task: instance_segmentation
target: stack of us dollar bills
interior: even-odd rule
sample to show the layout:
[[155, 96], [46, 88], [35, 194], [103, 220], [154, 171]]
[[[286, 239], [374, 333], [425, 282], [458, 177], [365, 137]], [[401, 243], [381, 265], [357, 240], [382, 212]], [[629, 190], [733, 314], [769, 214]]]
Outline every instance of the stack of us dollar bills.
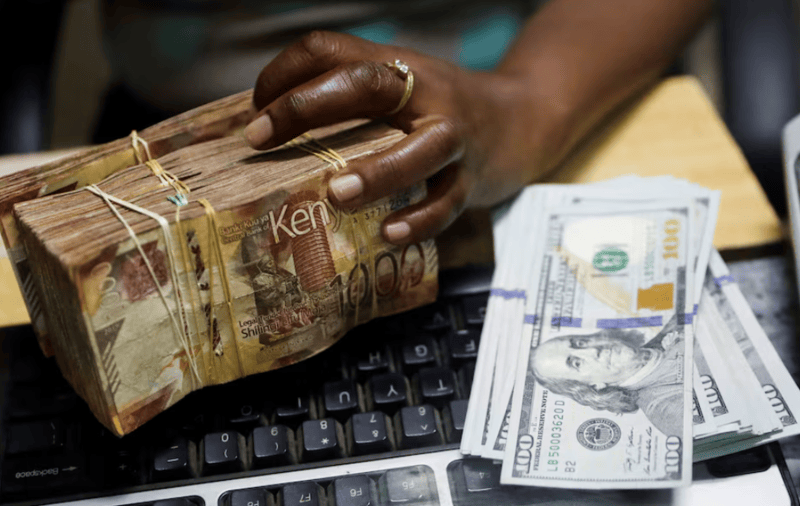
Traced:
[[517, 199], [494, 213], [496, 264], [461, 446], [462, 453], [502, 461], [501, 483], [550, 487], [607, 489], [676, 487], [690, 484], [693, 462], [728, 454], [799, 433], [800, 393], [712, 243], [720, 197], [719, 193], [671, 177], [643, 178], [630, 176], [589, 185], [539, 185], [526, 188]]
[[383, 123], [360, 121], [318, 129], [266, 154], [250, 148], [239, 131], [252, 117], [250, 93], [244, 93], [178, 117], [125, 139], [80, 152], [70, 158], [0, 180], [0, 207], [4, 237], [44, 350], [54, 355], [63, 374], [105, 426], [120, 436], [129, 433], [194, 390], [289, 365], [324, 350], [357, 324], [433, 302], [437, 292], [438, 257], [433, 240], [400, 248], [384, 241], [379, 228], [385, 215], [424, 199], [424, 183], [358, 209], [338, 209], [327, 200], [328, 179], [350, 161], [395, 145], [406, 134]]

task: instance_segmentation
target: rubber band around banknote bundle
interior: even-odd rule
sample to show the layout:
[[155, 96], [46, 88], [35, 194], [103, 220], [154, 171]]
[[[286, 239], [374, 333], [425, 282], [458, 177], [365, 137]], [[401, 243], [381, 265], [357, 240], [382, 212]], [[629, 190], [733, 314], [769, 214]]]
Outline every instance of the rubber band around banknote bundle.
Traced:
[[[309, 134], [306, 133], [286, 143], [287, 146], [298, 148], [319, 158], [331, 165], [335, 172], [347, 168], [347, 161], [341, 155]], [[375, 261], [375, 254], [372, 245], [369, 241], [365, 226], [357, 214], [352, 214], [353, 218], [359, 230], [351, 229], [353, 242], [356, 253], [356, 268], [362, 264], [358, 237], [359, 233], [364, 238], [369, 257], [366, 269], [369, 273]], [[376, 290], [370, 290], [372, 294], [371, 307], [371, 319], [375, 318], [378, 313]], [[354, 319], [355, 323], [359, 323], [359, 311], [360, 303], [356, 300]], [[377, 275], [377, 271], [371, 273], [373, 278]], [[365, 279], [365, 290], [369, 289]]]
[[[164, 169], [158, 161], [158, 160], [152, 157], [147, 141], [139, 136], [135, 129], [130, 134], [135, 158], [138, 163], [144, 163], [160, 181], [162, 186], [171, 186], [177, 194], [166, 198], [178, 207], [183, 206], [188, 204], [187, 195], [191, 192], [185, 184], [172, 174]], [[144, 148], [145, 154], [148, 155], [146, 159], [140, 155], [137, 147], [141, 144]]]
[[[187, 303], [192, 310], [198, 335], [201, 327], [199, 316], [202, 311], [202, 298], [196, 283], [188, 283], [198, 289], [198, 299], [189, 287], [189, 300], [185, 299], [180, 286], [176, 255], [169, 223], [160, 215], [107, 193], [95, 185], [86, 186], [87, 190], [102, 198], [115, 216], [123, 225], [141, 256], [172, 322], [173, 331], [185, 353], [193, 373], [194, 390], [204, 382], [198, 371], [197, 361], [191, 350], [192, 345], [186, 313], [183, 309]], [[222, 342], [214, 346], [214, 279], [212, 254], [217, 264], [226, 305], [228, 309], [232, 338], [236, 344], [236, 353], [241, 378], [245, 375], [243, 358], [236, 337], [235, 316], [229, 278], [222, 253], [221, 238], [218, 231], [217, 214], [211, 203], [204, 199], [195, 201], [202, 206], [208, 221], [209, 289], [209, 305], [211, 311], [207, 319], [207, 338], [214, 353], [219, 356], [223, 353]], [[137, 235], [115, 204], [144, 215], [156, 221], [163, 233], [177, 305], [177, 317], [169, 304], [160, 283]], [[186, 234], [180, 215], [182, 207], [189, 204], [187, 196], [191, 193], [190, 189], [176, 177], [164, 169], [157, 160], [153, 159], [147, 141], [141, 138], [134, 129], [130, 135], [136, 161], [148, 167], [164, 186], [170, 185], [176, 192], [175, 200], [167, 198], [176, 205], [175, 225], [179, 240], [181, 258], [187, 278], [194, 269], [188, 247], [185, 242]], [[347, 162], [341, 155], [308, 134], [287, 143], [291, 147], [296, 147], [325, 161], [336, 171], [346, 168]], [[358, 215], [352, 215], [358, 229], [351, 229], [357, 265], [361, 265], [361, 247], [358, 239], [359, 233], [366, 241], [365, 245], [370, 258], [366, 269], [370, 272], [375, 256], [372, 244], [368, 241], [365, 226]], [[372, 318], [377, 315], [377, 299], [375, 290], [370, 290], [372, 294], [371, 306]], [[205, 361], [205, 354], [202, 354], [207, 375], [213, 384], [214, 372]], [[355, 323], [359, 322], [359, 302], [355, 306]], [[140, 145], [147, 158], [139, 154]]]
[[[193, 378], [198, 384], [202, 384], [202, 379], [197, 370], [196, 362], [191, 353], [190, 338], [187, 331], [188, 327], [182, 307], [180, 292], [175, 281], [178, 277], [175, 264], [170, 231], [168, 222], [161, 216], [141, 207], [108, 194], [95, 185], [86, 186], [87, 190], [102, 198], [127, 231], [143, 260], [150, 274], [162, 301], [168, 313], [173, 327], [173, 331], [187, 355], [188, 360], [194, 374]], [[168, 301], [155, 272], [135, 232], [116, 207], [115, 204], [144, 215], [156, 221], [162, 229], [165, 239], [165, 245], [170, 261], [170, 269], [176, 296], [178, 300], [178, 317], [169, 305]]]

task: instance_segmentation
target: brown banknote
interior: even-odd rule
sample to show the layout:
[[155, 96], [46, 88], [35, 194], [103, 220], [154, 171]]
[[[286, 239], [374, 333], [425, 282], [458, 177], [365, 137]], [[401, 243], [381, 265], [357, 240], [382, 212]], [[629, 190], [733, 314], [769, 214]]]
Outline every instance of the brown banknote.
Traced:
[[[423, 184], [358, 209], [339, 209], [327, 201], [327, 183], [333, 169], [318, 156], [294, 149], [295, 154], [275, 154], [305, 169], [284, 169], [285, 160], [266, 166], [280, 183], [257, 198], [219, 198], [214, 213], [204, 211], [192, 195], [183, 216], [158, 212], [170, 222], [167, 232], [143, 218], [133, 224], [137, 231], [136, 240], [121, 234], [122, 226], [100, 200], [83, 191], [16, 206], [21, 239], [30, 255], [33, 276], [43, 292], [55, 355], [67, 379], [74, 385], [101, 422], [118, 435], [127, 434], [195, 389], [290, 365], [325, 350], [355, 326], [376, 317], [394, 314], [434, 301], [437, 290], [438, 255], [433, 240], [400, 248], [382, 240], [380, 224], [390, 213], [419, 201], [427, 194]], [[245, 164], [261, 163], [271, 154], [220, 163], [220, 171], [186, 179], [197, 188], [196, 195], [230, 192], [242, 181]], [[400, 138], [386, 126], [363, 134], [385, 147]], [[124, 173], [103, 188], [117, 194], [141, 180]], [[360, 134], [343, 140], [337, 149], [350, 156], [363, 156], [369, 149], [347, 151], [350, 142], [358, 143]], [[66, 253], [69, 234], [103, 246], [76, 245]], [[164, 199], [145, 196], [140, 199], [166, 210]], [[72, 203], [96, 200], [84, 212], [76, 213]], [[202, 157], [181, 164], [195, 169]], [[174, 174], [182, 174], [175, 160]], [[225, 183], [226, 176], [239, 183]]]
[[130, 137], [87, 148], [63, 158], [0, 178], [0, 231], [41, 348], [48, 357], [55, 353], [49, 340], [45, 313], [48, 309], [42, 302], [42, 297], [33, 279], [26, 253], [19, 242], [18, 231], [12, 212], [15, 204], [50, 195], [82, 188], [99, 182], [108, 176], [138, 163], [148, 154], [156, 158], [187, 146], [233, 134], [243, 128], [252, 118], [255, 112], [251, 104], [252, 89], [202, 106], [159, 123], [138, 133], [145, 143], [134, 144]]

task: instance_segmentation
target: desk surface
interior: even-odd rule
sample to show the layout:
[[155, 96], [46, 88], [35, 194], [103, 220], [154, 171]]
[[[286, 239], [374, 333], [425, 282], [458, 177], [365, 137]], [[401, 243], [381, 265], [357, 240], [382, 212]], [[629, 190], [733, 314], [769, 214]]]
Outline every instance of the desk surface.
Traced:
[[[714, 241], [718, 249], [742, 248], [778, 242], [783, 238], [780, 222], [735, 142], [698, 82], [692, 77], [678, 77], [666, 80], [621, 109], [590, 136], [548, 181], [555, 182], [592, 182], [628, 174], [651, 176], [668, 174], [689, 180], [709, 188], [722, 190], [721, 206]], [[490, 262], [492, 258], [491, 228], [486, 212], [468, 212], [440, 239], [440, 262], [445, 267], [453, 267], [471, 262]], [[28, 323], [29, 319], [4, 250], [0, 245], [0, 326]], [[65, 155], [60, 152], [0, 157], [0, 176]]]

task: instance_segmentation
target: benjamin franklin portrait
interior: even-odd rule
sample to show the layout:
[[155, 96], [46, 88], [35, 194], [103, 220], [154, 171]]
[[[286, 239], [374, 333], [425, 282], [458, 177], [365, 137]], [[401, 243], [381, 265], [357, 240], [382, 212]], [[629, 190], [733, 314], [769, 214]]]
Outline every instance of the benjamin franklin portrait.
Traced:
[[535, 380], [553, 393], [567, 396], [579, 403], [597, 410], [606, 410], [616, 413], [631, 413], [641, 410], [656, 428], [666, 435], [683, 436], [684, 341], [673, 318], [656, 337], [644, 344], [644, 335], [637, 330], [603, 329], [593, 334], [560, 336], [546, 341], [532, 351], [530, 362]]

